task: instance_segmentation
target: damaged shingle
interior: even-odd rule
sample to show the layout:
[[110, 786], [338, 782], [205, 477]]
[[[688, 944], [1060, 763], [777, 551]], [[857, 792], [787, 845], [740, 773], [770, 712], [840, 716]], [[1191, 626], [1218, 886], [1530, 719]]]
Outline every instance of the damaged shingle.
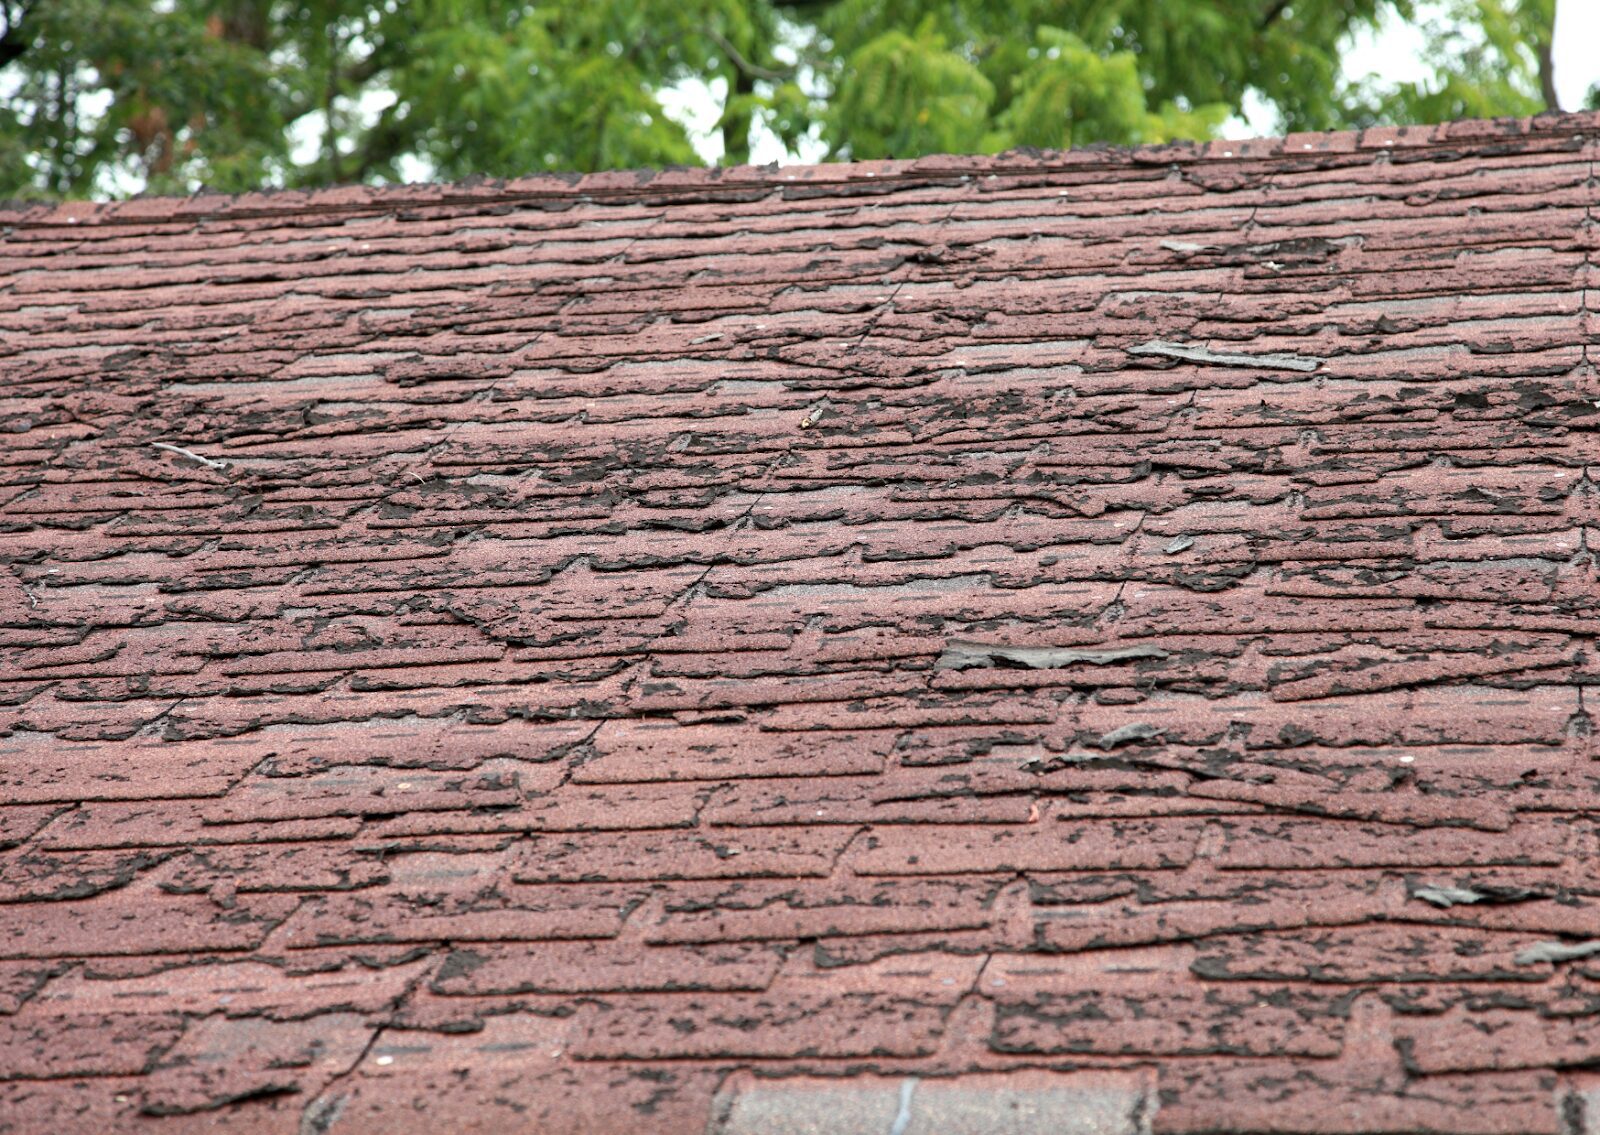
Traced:
[[1556, 963], [1588, 957], [1600, 953], [1600, 941], [1589, 941], [1574, 943], [1550, 941], [1537, 944], [1518, 953], [1515, 960], [1518, 965], [1531, 965], [1543, 962]]
[[1102, 666], [1134, 661], [1167, 659], [1169, 652], [1153, 646], [1126, 647], [1103, 650], [1088, 650], [1071, 648], [1021, 647], [954, 639], [948, 642], [935, 664], [937, 668], [958, 670], [993, 666], [1036, 669], [1050, 669], [1079, 664]]
[[1108, 751], [1125, 744], [1152, 739], [1161, 735], [1165, 731], [1145, 723], [1132, 723], [1102, 735], [1096, 743], [1101, 748]]
[[1247, 354], [1232, 352], [1218, 352], [1205, 347], [1155, 340], [1128, 348], [1130, 354], [1166, 357], [1200, 364], [1308, 372], [1317, 371], [1322, 361], [1293, 355], [1267, 353], [1259, 354]]
[[1447, 909], [1456, 905], [1487, 905], [1508, 904], [1548, 897], [1545, 893], [1529, 888], [1480, 884], [1470, 887], [1462, 887], [1446, 885], [1425, 885], [1416, 887], [1410, 891], [1411, 896], [1438, 907]]

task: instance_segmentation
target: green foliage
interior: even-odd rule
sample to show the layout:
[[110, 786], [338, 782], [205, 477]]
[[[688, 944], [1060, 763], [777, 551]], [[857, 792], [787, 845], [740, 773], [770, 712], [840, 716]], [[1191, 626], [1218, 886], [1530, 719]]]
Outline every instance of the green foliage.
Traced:
[[1036, 46], [1029, 50], [1027, 63], [1014, 71], [1010, 104], [999, 118], [1009, 144], [1053, 148], [1071, 147], [1075, 141], [1102, 141], [1124, 144], [1207, 136], [1228, 117], [1229, 107], [1216, 103], [1197, 111], [1186, 110], [1169, 101], [1151, 111], [1134, 53], [1125, 50], [1099, 55], [1075, 34], [1047, 26], [1038, 29]]
[[[854, 67], [855, 54], [863, 45], [929, 18], [950, 49], [973, 61], [996, 88], [993, 116], [1004, 117], [1047, 29], [1069, 32], [1088, 52], [1070, 52], [1080, 63], [1092, 56], [1107, 63], [1126, 53], [1133, 58], [1147, 111], [1176, 128], [1204, 138], [1217, 121], [1216, 107], [1238, 114], [1248, 91], [1255, 91], [1279, 111], [1285, 129], [1316, 129], [1344, 122], [1337, 82], [1340, 44], [1353, 32], [1374, 25], [1387, 10], [1410, 11], [1408, 0], [948, 0], [838, 0], [818, 19], [823, 38], [817, 66], [834, 85]], [[1144, 135], [1131, 115], [1119, 109], [1121, 82], [1109, 74], [1081, 75], [1071, 83], [1078, 112], [1091, 121], [1116, 123], [1115, 133], [1095, 138], [1086, 126], [1073, 132], [1078, 142]], [[1069, 111], [1067, 93], [1057, 74], [1054, 103], [1036, 102], [1040, 110]], [[1181, 116], [1199, 107], [1208, 108], [1191, 121]], [[834, 148], [839, 153], [854, 153], [854, 146]]]
[[[698, 161], [688, 131], [663, 108], [663, 92], [695, 80], [715, 93], [725, 161], [747, 160], [752, 138], [770, 132], [792, 150], [805, 142], [838, 159], [1210, 137], [1251, 98], [1272, 108], [1284, 130], [1530, 112], [1553, 103], [1550, 50], [1555, 0], [0, 0], [0, 196], [69, 196], [363, 181], [665, 165]], [[1420, 23], [1433, 73], [1419, 84], [1341, 83], [1339, 57], [1350, 36], [1388, 14]]]
[[[260, 183], [259, 169], [284, 153], [283, 94], [261, 53], [223, 36], [209, 4], [194, 0], [158, 5], [121, 0], [35, 0], [16, 21], [18, 5], [0, 6], [8, 21], [6, 39], [26, 35], [26, 48], [6, 73], [8, 104], [0, 125], [0, 190], [51, 195], [81, 192], [106, 165], [120, 159], [132, 166], [151, 189], [173, 191], [202, 181], [223, 189], [241, 189]], [[91, 109], [97, 101], [106, 108], [98, 115]]]
[[[510, 172], [564, 165], [590, 169], [694, 161], [694, 152], [682, 127], [667, 117], [652, 93], [644, 67], [601, 22], [579, 27], [545, 12], [501, 24], [483, 17], [419, 28], [407, 56], [390, 73], [398, 110], [388, 121], [405, 130], [415, 152], [427, 158], [441, 177], [459, 177], [479, 172]], [[578, 51], [562, 39], [582, 41]]]
[[972, 62], [949, 50], [931, 20], [925, 17], [912, 35], [892, 29], [870, 40], [853, 53], [828, 112], [824, 136], [836, 152], [848, 148], [855, 157], [864, 158], [943, 152], [971, 152], [986, 149], [986, 132], [995, 89]]
[[1366, 85], [1366, 117], [1373, 121], [1413, 121], [1428, 122], [1537, 113], [1553, 103], [1550, 55], [1556, 0], [1448, 0], [1440, 13], [1422, 23], [1433, 73], [1428, 79], [1400, 84], [1386, 90]]

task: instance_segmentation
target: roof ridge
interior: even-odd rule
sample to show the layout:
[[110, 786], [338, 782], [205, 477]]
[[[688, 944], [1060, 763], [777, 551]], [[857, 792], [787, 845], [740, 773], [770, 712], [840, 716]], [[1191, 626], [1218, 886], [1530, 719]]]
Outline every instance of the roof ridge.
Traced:
[[1067, 150], [1014, 149], [997, 155], [932, 155], [916, 158], [785, 166], [677, 167], [574, 173], [537, 173], [506, 179], [475, 176], [459, 181], [396, 186], [347, 185], [312, 189], [266, 189], [231, 195], [205, 190], [189, 196], [142, 196], [118, 201], [0, 202], [0, 225], [28, 227], [86, 224], [186, 222], [215, 217], [246, 218], [303, 213], [357, 213], [410, 208], [559, 200], [620, 200], [736, 193], [762, 189], [866, 183], [889, 184], [974, 176], [1017, 177], [1169, 165], [1301, 159], [1456, 146], [1471, 154], [1511, 140], [1547, 140], [1569, 132], [1600, 130], [1600, 111], [1548, 112], [1521, 118], [1471, 119], [1432, 124], [1293, 133], [1277, 137], [1174, 142], [1126, 147], [1098, 144]]

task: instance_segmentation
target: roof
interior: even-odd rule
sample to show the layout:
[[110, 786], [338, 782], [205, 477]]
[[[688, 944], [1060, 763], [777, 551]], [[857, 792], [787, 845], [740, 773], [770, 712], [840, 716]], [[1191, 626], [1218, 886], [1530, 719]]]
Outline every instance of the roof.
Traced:
[[0, 212], [0, 560], [0, 1131], [436, 1132], [1171, 1132], [1580, 1132], [1599, 1122], [1600, 904], [1594, 718], [1600, 380], [1596, 375], [1597, 115], [1108, 151], [36, 206]]

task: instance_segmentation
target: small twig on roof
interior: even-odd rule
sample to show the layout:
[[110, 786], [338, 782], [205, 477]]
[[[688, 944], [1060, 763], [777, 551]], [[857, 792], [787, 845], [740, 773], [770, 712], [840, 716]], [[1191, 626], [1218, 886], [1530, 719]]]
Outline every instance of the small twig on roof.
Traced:
[[222, 471], [229, 468], [229, 463], [208, 458], [187, 449], [167, 443], [152, 443], [154, 448], [174, 453], [206, 467]]

